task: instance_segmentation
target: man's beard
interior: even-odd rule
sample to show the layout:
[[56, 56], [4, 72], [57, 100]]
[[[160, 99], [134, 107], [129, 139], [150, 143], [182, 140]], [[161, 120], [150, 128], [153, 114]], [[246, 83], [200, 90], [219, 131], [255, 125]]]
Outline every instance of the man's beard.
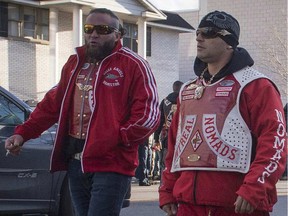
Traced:
[[108, 41], [103, 44], [104, 45], [99, 47], [89, 46], [91, 45], [87, 44], [86, 52], [86, 55], [88, 62], [93, 63], [95, 63], [103, 59], [107, 56], [111, 54], [113, 49], [114, 49], [115, 43], [113, 42]]

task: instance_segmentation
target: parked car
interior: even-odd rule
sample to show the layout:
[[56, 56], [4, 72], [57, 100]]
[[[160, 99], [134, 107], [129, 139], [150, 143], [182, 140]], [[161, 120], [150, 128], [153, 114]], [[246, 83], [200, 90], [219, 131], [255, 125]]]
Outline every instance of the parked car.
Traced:
[[[6, 151], [4, 147], [5, 140], [12, 135], [16, 126], [23, 123], [29, 116], [32, 111], [31, 107], [9, 92], [0, 86], [0, 176], [0, 215], [9, 215], [13, 214], [28, 215], [71, 216], [75, 215], [72, 206], [68, 186], [66, 171], [51, 173], [49, 172], [51, 151], [52, 151], [57, 125], [53, 126], [42, 134], [39, 138], [30, 140], [25, 143], [19, 156], [6, 155]], [[130, 204], [130, 199], [131, 187], [122, 206], [127, 208]]]

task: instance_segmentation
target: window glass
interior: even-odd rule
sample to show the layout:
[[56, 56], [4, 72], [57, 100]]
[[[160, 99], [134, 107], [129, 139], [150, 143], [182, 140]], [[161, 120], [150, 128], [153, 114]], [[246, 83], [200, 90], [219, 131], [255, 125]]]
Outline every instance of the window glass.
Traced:
[[20, 23], [15, 21], [10, 21], [8, 24], [8, 35], [13, 36], [20, 37]]
[[[123, 26], [126, 30], [127, 31], [123, 39], [123, 46], [125, 46], [136, 52], [138, 51], [138, 26], [134, 24], [127, 23], [123, 23]], [[146, 50], [146, 54], [147, 56], [151, 56], [151, 27], [147, 27], [147, 33]]]
[[137, 44], [138, 36], [138, 29], [137, 25], [128, 23], [123, 23], [123, 26], [127, 31], [126, 35], [124, 35], [123, 42], [123, 46], [125, 46], [129, 48], [135, 52], [139, 51], [138, 50], [138, 42]]
[[10, 4], [8, 6], [8, 35], [18, 37], [30, 37], [36, 39], [49, 40], [49, 10], [45, 9], [36, 8]]
[[20, 124], [24, 122], [25, 115], [23, 110], [22, 110], [13, 103], [6, 98], [4, 96], [0, 95], [0, 125], [16, 125]]
[[19, 6], [10, 4], [8, 6], [8, 19], [10, 20], [19, 21], [20, 17], [19, 18], [20, 14], [20, 11]]

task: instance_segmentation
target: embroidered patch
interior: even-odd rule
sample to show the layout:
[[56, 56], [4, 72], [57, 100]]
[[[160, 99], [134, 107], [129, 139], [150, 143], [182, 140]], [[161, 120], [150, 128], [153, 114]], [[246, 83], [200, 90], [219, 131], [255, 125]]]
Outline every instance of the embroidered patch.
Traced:
[[199, 131], [197, 129], [197, 131], [194, 135], [191, 140], [192, 147], [194, 151], [196, 151], [203, 141], [203, 140]]
[[229, 92], [216, 92], [216, 95], [214, 96], [219, 97], [228, 97], [229, 96]]
[[210, 149], [219, 157], [225, 161], [235, 164], [238, 164], [240, 160], [240, 149], [230, 144], [225, 142], [221, 137], [218, 131], [216, 121], [216, 115], [214, 114], [206, 114], [204, 115], [203, 116], [203, 135]]
[[182, 93], [183, 96], [187, 95], [194, 94], [194, 90], [184, 90]]
[[185, 120], [181, 135], [180, 139], [177, 140], [176, 143], [174, 155], [174, 159], [177, 160], [179, 159], [181, 154], [185, 148], [188, 143], [189, 139], [191, 135], [196, 122], [196, 116], [194, 115], [189, 115], [185, 117]]
[[119, 80], [124, 77], [124, 72], [123, 74], [122, 70], [117, 67], [113, 67], [115, 68], [109, 68], [105, 71], [104, 72], [104, 79], [103, 84], [110, 87], [120, 86], [120, 84]]
[[216, 91], [232, 91], [233, 87], [217, 87]]
[[220, 82], [220, 86], [231, 86], [235, 84], [235, 81], [231, 80], [224, 80]]
[[185, 100], [189, 100], [194, 98], [194, 95], [185, 95], [187, 96], [183, 96], [182, 98], [183, 102]]

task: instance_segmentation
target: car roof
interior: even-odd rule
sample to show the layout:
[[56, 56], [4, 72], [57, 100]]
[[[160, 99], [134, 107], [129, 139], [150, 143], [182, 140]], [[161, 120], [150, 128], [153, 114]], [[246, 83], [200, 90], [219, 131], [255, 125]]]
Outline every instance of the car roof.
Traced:
[[1, 86], [0, 87], [0, 93], [3, 92], [5, 96], [12, 100], [19, 105], [27, 109], [32, 110], [32, 109], [28, 104], [21, 100], [13, 94]]

